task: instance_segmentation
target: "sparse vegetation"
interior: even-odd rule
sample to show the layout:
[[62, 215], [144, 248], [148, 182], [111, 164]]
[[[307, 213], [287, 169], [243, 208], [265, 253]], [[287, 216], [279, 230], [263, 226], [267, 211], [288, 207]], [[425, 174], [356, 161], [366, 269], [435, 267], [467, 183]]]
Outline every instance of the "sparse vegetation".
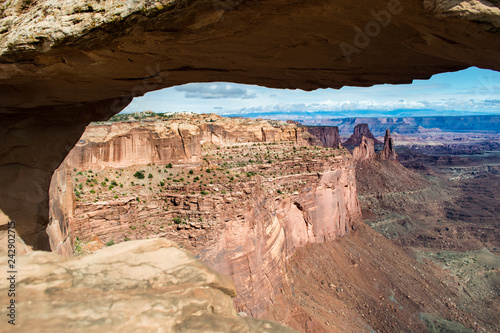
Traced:
[[145, 171], [136, 171], [133, 176], [138, 179], [144, 179], [145, 177]]

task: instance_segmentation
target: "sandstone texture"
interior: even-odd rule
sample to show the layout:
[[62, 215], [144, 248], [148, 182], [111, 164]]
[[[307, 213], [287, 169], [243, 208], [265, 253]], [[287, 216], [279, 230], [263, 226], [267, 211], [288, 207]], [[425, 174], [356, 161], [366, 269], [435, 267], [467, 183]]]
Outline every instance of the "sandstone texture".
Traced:
[[317, 131], [316, 136], [310, 134], [308, 129], [281, 122], [272, 122], [265, 120], [237, 119], [225, 118], [215, 114], [201, 115], [185, 113], [147, 118], [143, 121], [136, 121], [94, 124], [88, 127], [79, 141], [66, 160], [68, 164], [81, 170], [90, 169], [102, 169], [107, 167], [118, 168], [127, 167], [133, 164], [144, 165], [151, 163], [164, 164], [200, 164], [202, 145], [212, 145], [225, 146], [233, 144], [264, 142], [270, 143], [284, 141], [295, 141], [302, 144], [315, 143], [322, 145], [321, 138], [325, 141], [325, 146], [335, 146], [335, 141], [324, 131]]
[[298, 144], [337, 148], [341, 145], [337, 127], [308, 126], [304, 127], [279, 121], [257, 120], [242, 118], [225, 118], [215, 114], [201, 115], [185, 113], [146, 118], [142, 121], [135, 121], [133, 116], [131, 121], [111, 123], [107, 122], [90, 125], [66, 159], [67, 163], [80, 170], [91, 169], [102, 169], [107, 167], [118, 168], [127, 167], [133, 164], [144, 165], [151, 163], [164, 164], [199, 164], [201, 160], [201, 145], [227, 146], [232, 144], [253, 143], [272, 143], [284, 141], [292, 141]]
[[338, 127], [322, 126], [305, 126], [306, 131], [313, 136], [313, 138], [310, 143], [312, 145], [316, 145], [320, 146], [327, 147], [337, 148], [341, 146], [341, 141]]
[[398, 157], [397, 153], [395, 151], [394, 142], [390, 134], [390, 129], [387, 129], [386, 132], [384, 139], [384, 145], [383, 149], [379, 154], [379, 158], [392, 161], [397, 161]]
[[364, 134], [363, 133], [361, 140], [360, 145], [354, 148], [353, 151], [353, 157], [356, 161], [365, 160], [371, 160], [375, 158], [376, 157], [374, 145], [374, 141], [371, 139], [364, 136]]
[[62, 1], [51, 0], [41, 1], [7, 0], [0, 3], [0, 172], [0, 208], [18, 222], [20, 235], [38, 248], [50, 248], [45, 228], [48, 223], [48, 191], [52, 174], [91, 121], [103, 119], [119, 112], [136, 96], [140, 96], [149, 91], [190, 82], [238, 82], [280, 88], [313, 89], [348, 85], [367, 86], [379, 83], [409, 83], [413, 79], [427, 78], [436, 73], [463, 69], [472, 66], [499, 70], [498, 3], [472, 0], [435, 2], [415, 0], [406, 2], [375, 0], [354, 3], [350, 1], [280, 1], [146, 0], [120, 2], [110, 0]]
[[369, 128], [368, 124], [359, 124], [355, 126], [354, 131], [350, 138], [342, 144], [345, 146], [351, 149], [358, 146], [362, 143], [362, 138], [364, 137], [373, 141], [374, 144], [382, 144], [379, 140], [374, 137]]
[[17, 230], [26, 242], [38, 249], [50, 249], [48, 237], [46, 230], [49, 214], [49, 188], [53, 172], [58, 168], [67, 154], [77, 142], [88, 123], [93, 120], [103, 120], [108, 118], [114, 113], [110, 109], [111, 102], [106, 101], [83, 106], [59, 107], [43, 108], [16, 114], [7, 113], [0, 113], [0, 208], [15, 221]]
[[[82, 138], [82, 142], [67, 157], [64, 167], [71, 172], [69, 177], [54, 179], [52, 186], [59, 189], [73, 189], [74, 197], [63, 197], [68, 201], [52, 201], [52, 211], [71, 212], [72, 220], [51, 217], [51, 223], [70, 221], [56, 229], [73, 241], [76, 253], [85, 253], [110, 243], [139, 239], [164, 237], [173, 240], [193, 252], [214, 269], [231, 277], [238, 291], [235, 303], [237, 309], [254, 317], [262, 315], [280, 293], [287, 259], [299, 248], [309, 243], [320, 243], [341, 237], [350, 231], [360, 216], [356, 192], [354, 161], [347, 150], [330, 141], [338, 132], [336, 128], [317, 129], [316, 138], [305, 128], [286, 123], [244, 119], [229, 119], [214, 115], [188, 115], [183, 118], [179, 114], [170, 119], [91, 125]], [[150, 150], [146, 147], [142, 164], [137, 164], [138, 158], [129, 159], [127, 154], [121, 154], [121, 159], [110, 159], [111, 154], [99, 154], [97, 147], [112, 147], [117, 151], [127, 151], [127, 147], [105, 143], [117, 137], [132, 138], [136, 129], [141, 129], [143, 136], [151, 138], [165, 136], [172, 129], [190, 125], [199, 124], [191, 134], [185, 134], [180, 141], [174, 132], [173, 143], [197, 141], [197, 162], [185, 158], [182, 146], [167, 159], [155, 159], [157, 155], [148, 153], [174, 146], [168, 140], [151, 142], [157, 147]], [[64, 248], [60, 236], [51, 238], [52, 249]], [[100, 157], [86, 163], [74, 158], [75, 155]], [[332, 143], [337, 148], [323, 147], [321, 142]], [[144, 175], [144, 180], [133, 176], [139, 172]], [[321, 146], [308, 146], [311, 140]]]
[[71, 173], [67, 162], [63, 162], [59, 168], [54, 173], [52, 177], [49, 192], [50, 205], [49, 208], [49, 223], [46, 229], [49, 240], [50, 249], [55, 252], [67, 256], [72, 256], [74, 248], [74, 234], [73, 234], [75, 219], [74, 215], [75, 207], [74, 192], [72, 184]]
[[[68, 0], [27, 2], [20, 0], [7, 0], [1, 4], [0, 34], [1, 92], [2, 107], [12, 109], [37, 107], [43, 105], [65, 105], [119, 98], [115, 105], [122, 104], [120, 96], [141, 95], [147, 91], [190, 82], [219, 81], [258, 84], [271, 87], [311, 89], [349, 85], [370, 85], [378, 83], [407, 83], [416, 78], [427, 78], [432, 74], [474, 66], [499, 70], [498, 31], [500, 12], [497, 2], [468, 0], [439, 1], [415, 0], [404, 2], [375, 0], [354, 4], [350, 0], [330, 2], [314, 1], [304, 3], [297, 1], [223, 1], [201, 0], [193, 1], [171, 0], [151, 1], [147, 0], [122, 2], [89, 0], [76, 2]], [[352, 27], [358, 27], [367, 38], [355, 37], [359, 32]], [[279, 20], [267, 13], [279, 13]]]
[[382, 150], [377, 154], [375, 151], [375, 146], [374, 141], [380, 142], [372, 135], [367, 124], [361, 124], [356, 126], [353, 134], [348, 141], [344, 142], [346, 146], [352, 146], [352, 144], [359, 141], [359, 145], [355, 147], [352, 152], [354, 160], [358, 162], [361, 161], [369, 161], [375, 159], [393, 161], [398, 161], [398, 154], [395, 152], [394, 141], [391, 137], [390, 133], [390, 129], [387, 129], [384, 139], [384, 145]]
[[[180, 249], [173, 242], [162, 239], [129, 242], [106, 248], [91, 255], [66, 258], [53, 253], [35, 252], [18, 257], [18, 266], [22, 274], [17, 275], [16, 288], [20, 291], [16, 297], [18, 316], [15, 326], [2, 325], [1, 332], [61, 332], [65, 331], [82, 332], [218, 332], [296, 332], [277, 323], [237, 317], [231, 298], [235, 296], [236, 291], [230, 279], [210, 269], [188, 252]], [[0, 286], [2, 303], [7, 304], [8, 280], [2, 279]], [[0, 261], [4, 268], [7, 264], [7, 256], [2, 256]], [[5, 319], [8, 309], [2, 306], [1, 314]]]

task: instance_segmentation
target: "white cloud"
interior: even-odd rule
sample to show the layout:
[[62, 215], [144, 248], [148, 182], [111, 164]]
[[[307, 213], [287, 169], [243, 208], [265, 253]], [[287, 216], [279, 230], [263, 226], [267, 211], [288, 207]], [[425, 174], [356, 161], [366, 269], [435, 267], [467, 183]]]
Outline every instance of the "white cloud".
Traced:
[[231, 98], [248, 99], [255, 98], [257, 97], [255, 93], [251, 93], [244, 87], [239, 86], [234, 84], [224, 83], [216, 82], [218, 83], [196, 83], [188, 84], [176, 87], [175, 88], [176, 91], [183, 92], [185, 93], [185, 98], [215, 99]]

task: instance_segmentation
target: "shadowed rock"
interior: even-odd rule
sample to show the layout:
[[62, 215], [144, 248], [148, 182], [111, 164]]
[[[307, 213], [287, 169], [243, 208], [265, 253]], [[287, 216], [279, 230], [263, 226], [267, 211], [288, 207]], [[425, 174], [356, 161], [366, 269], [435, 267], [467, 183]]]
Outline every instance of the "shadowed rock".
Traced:
[[307, 126], [303, 128], [315, 138], [309, 143], [312, 144], [319, 145], [325, 147], [337, 148], [341, 145], [341, 141], [339, 132], [338, 127], [320, 126]]
[[[180, 249], [172, 242], [165, 239], [155, 239], [128, 242], [103, 249], [91, 255], [74, 257], [69, 259], [53, 253], [37, 251], [18, 257], [19, 266], [23, 273], [17, 276], [16, 287], [23, 291], [16, 296], [16, 307], [20, 310], [17, 325], [11, 327], [11, 332], [119, 332], [253, 332], [257, 333], [272, 332], [292, 333], [296, 331], [272, 322], [238, 317], [233, 307], [232, 299], [237, 293], [230, 279], [210, 269], [188, 252]], [[7, 279], [0, 279], [1, 303], [8, 304], [7, 292], [10, 284]], [[8, 259], [6, 255], [0, 259], [1, 264], [6, 268]], [[9, 310], [3, 306], [0, 313], [4, 319]]]
[[362, 138], [363, 136], [373, 141], [374, 144], [381, 144], [381, 142], [374, 137], [369, 128], [367, 124], [359, 124], [355, 126], [353, 134], [351, 136], [343, 145], [348, 148], [351, 149], [358, 146], [362, 143]]
[[[459, 70], [472, 66], [500, 70], [500, 48], [498, 42], [500, 10], [497, 2], [443, 1], [417, 1], [405, 2], [374, 0], [360, 2], [277, 0], [253, 1], [173, 0], [124, 2], [93, 0], [80, 4], [70, 0], [51, 0], [33, 1], [11, 0], [0, 3], [0, 189], [0, 208], [18, 222], [20, 233], [28, 243], [48, 250], [49, 244], [45, 230], [48, 220], [48, 190], [52, 174], [78, 139], [88, 123], [118, 113], [135, 97], [157, 89], [192, 82], [210, 82], [219, 81], [255, 84], [278, 88], [298, 88], [308, 90], [330, 87], [339, 88], [345, 85], [368, 86], [379, 83], [409, 83], [414, 79], [423, 79], [440, 72]], [[358, 26], [365, 30], [373, 27], [368, 33], [352, 29]]]

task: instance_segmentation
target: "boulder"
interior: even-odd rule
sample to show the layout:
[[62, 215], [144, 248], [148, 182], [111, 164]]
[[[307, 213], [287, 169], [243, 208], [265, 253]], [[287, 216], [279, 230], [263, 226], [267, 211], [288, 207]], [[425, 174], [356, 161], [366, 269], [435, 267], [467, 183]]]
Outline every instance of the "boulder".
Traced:
[[[257, 333], [272, 332], [292, 333], [296, 331], [272, 322], [239, 317], [234, 309], [231, 298], [237, 295], [234, 286], [229, 278], [210, 269], [188, 252], [181, 249], [172, 242], [165, 239], [156, 239], [127, 242], [100, 250], [92, 254], [67, 258], [53, 253], [36, 251], [18, 257], [15, 302], [17, 315], [14, 327], [4, 322], [2, 331], [8, 327], [10, 332], [189, 332], [207, 333], [212, 332], [253, 332]], [[4, 304], [9, 304], [8, 291], [11, 282], [4, 278], [0, 280], [0, 301]], [[10, 310], [3, 305], [0, 314], [4, 319]], [[0, 265], [7, 267], [7, 256], [1, 256]]]

